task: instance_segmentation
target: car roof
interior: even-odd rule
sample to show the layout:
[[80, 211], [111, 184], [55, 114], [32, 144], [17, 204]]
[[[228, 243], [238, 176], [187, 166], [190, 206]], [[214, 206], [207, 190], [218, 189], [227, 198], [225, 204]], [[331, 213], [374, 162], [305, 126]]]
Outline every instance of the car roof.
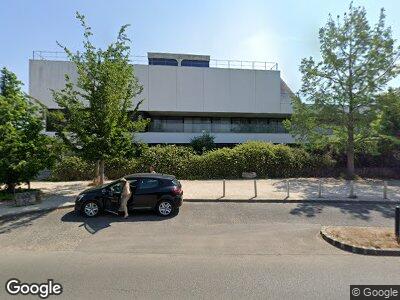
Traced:
[[152, 178], [163, 179], [167, 179], [172, 180], [176, 178], [175, 176], [166, 174], [158, 173], [134, 173], [136, 174], [131, 174], [123, 177], [126, 179], [141, 178]]

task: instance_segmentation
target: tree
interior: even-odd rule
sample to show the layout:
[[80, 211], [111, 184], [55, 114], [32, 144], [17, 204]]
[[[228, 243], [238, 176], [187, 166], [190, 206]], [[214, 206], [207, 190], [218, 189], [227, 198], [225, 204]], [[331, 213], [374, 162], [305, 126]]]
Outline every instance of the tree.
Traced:
[[330, 16], [328, 21], [324, 27], [320, 29], [319, 34], [321, 61], [316, 63], [313, 57], [305, 58], [301, 61], [300, 70], [302, 74], [302, 86], [298, 94], [293, 100], [294, 113], [290, 121], [286, 123], [292, 132], [300, 141], [305, 142], [317, 147], [322, 147], [330, 144], [346, 151], [348, 177], [354, 177], [354, 157], [356, 147], [360, 147], [370, 134], [369, 125], [376, 116], [375, 108], [377, 96], [385, 87], [387, 83], [399, 73], [399, 68], [396, 64], [400, 51], [392, 37], [391, 27], [385, 27], [385, 14], [382, 8], [377, 24], [371, 27], [368, 22], [365, 9], [361, 7], [354, 7], [351, 3], [348, 12], [344, 14], [343, 18], [337, 17], [336, 21]]
[[215, 148], [215, 144], [214, 141], [215, 137], [208, 133], [204, 131], [203, 132], [201, 136], [193, 137], [190, 142], [191, 146], [196, 153], [198, 154], [202, 154], [207, 151], [211, 150]]
[[374, 144], [374, 148], [377, 152], [386, 156], [391, 153], [399, 156], [400, 146], [400, 89], [390, 89], [385, 93], [384, 93], [377, 98], [377, 118], [372, 122], [371, 127], [372, 136], [371, 141], [375, 142]]
[[56, 128], [57, 133], [71, 149], [86, 160], [97, 162], [99, 176], [98, 181], [102, 184], [105, 178], [104, 169], [104, 164], [107, 159], [114, 157], [132, 156], [134, 154], [133, 133], [144, 129], [148, 121], [137, 117], [138, 108], [142, 101], [138, 102], [132, 110], [133, 99], [141, 93], [142, 88], [134, 74], [134, 69], [129, 61], [130, 51], [129, 40], [126, 34], [127, 25], [122, 26], [115, 42], [108, 45], [105, 50], [95, 47], [90, 40], [92, 35], [91, 28], [86, 24], [85, 17], [77, 12], [76, 17], [80, 22], [84, 30], [84, 36], [83, 43], [84, 51], [74, 53], [67, 48], [58, 43], [65, 51], [70, 61], [75, 64], [78, 76], [76, 83], [73, 83], [67, 74], [65, 88], [60, 91], [53, 91], [54, 100], [62, 110], [54, 116], [58, 121]]
[[28, 182], [38, 174], [42, 170], [51, 166], [55, 159], [52, 149], [53, 144], [51, 138], [43, 134], [43, 117], [42, 108], [31, 101], [21, 90], [22, 83], [17, 79], [16, 75], [5, 68], [1, 69], [0, 86], [0, 182], [6, 184], [9, 192], [14, 192], [16, 185], [21, 182]]

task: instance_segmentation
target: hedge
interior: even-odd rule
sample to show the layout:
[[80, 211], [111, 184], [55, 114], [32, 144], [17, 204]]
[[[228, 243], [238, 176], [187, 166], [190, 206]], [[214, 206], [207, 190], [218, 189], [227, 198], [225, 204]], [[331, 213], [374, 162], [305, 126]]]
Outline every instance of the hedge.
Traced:
[[[256, 172], [258, 178], [281, 178], [299, 176], [314, 176], [322, 170], [330, 168], [334, 163], [329, 156], [311, 154], [300, 148], [295, 148], [284, 145], [275, 145], [268, 143], [255, 141], [238, 145], [233, 148], [222, 148], [206, 152], [199, 156], [189, 147], [170, 145], [149, 147], [144, 149], [140, 157], [133, 159], [116, 159], [106, 162], [106, 177], [110, 179], [116, 179], [128, 174], [140, 172], [148, 172], [149, 165], [154, 165], [157, 172], [176, 175], [178, 179], [204, 179], [241, 178], [242, 172]], [[58, 180], [77, 180], [92, 179], [94, 172], [94, 166], [76, 157], [65, 157], [52, 169], [53, 179]]]
[[85, 161], [82, 158], [74, 156], [66, 156], [56, 163], [54, 167], [51, 170], [51, 180], [61, 181], [84, 180], [88, 180], [93, 179], [94, 175], [94, 165]]

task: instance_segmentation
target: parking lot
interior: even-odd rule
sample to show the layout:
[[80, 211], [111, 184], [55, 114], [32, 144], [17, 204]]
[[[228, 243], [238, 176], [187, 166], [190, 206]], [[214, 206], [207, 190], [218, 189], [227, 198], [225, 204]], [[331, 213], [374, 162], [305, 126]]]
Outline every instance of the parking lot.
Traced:
[[[328, 299], [337, 299], [339, 295], [348, 298], [349, 284], [365, 283], [384, 284], [400, 282], [398, 273], [399, 259], [387, 257], [372, 257], [356, 255], [334, 248], [319, 237], [320, 225], [392, 226], [394, 206], [389, 205], [323, 204], [203, 203], [185, 203], [177, 217], [164, 219], [150, 212], [136, 212], [127, 220], [111, 215], [104, 215], [98, 218], [86, 219], [76, 215], [69, 209], [62, 209], [51, 212], [43, 212], [16, 217], [3, 218], [0, 222], [0, 256], [1, 282], [13, 277], [28, 281], [44, 281], [50, 277], [64, 285], [63, 297], [93, 297], [106, 298], [110, 295], [129, 298], [133, 296], [146, 298], [163, 297], [167, 298], [182, 297], [263, 298], [267, 296], [292, 298], [296, 293], [310, 299], [324, 296]], [[2, 289], [0, 297], [6, 296]]]

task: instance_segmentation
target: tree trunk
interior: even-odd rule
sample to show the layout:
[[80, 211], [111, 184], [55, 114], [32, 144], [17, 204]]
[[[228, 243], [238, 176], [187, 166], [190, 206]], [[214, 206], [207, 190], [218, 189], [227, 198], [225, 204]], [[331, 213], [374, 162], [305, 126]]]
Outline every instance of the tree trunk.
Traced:
[[99, 166], [100, 180], [100, 184], [104, 184], [105, 179], [104, 168], [104, 160], [100, 160], [99, 162]]
[[98, 160], [96, 161], [95, 174], [94, 183], [95, 185], [99, 185], [100, 179], [100, 161]]
[[14, 183], [8, 183], [7, 186], [7, 192], [10, 193], [14, 194], [15, 192], [16, 184]]
[[348, 131], [347, 151], [347, 176], [349, 180], [350, 180], [354, 179], [355, 175], [354, 160], [354, 130], [352, 126], [349, 126]]

